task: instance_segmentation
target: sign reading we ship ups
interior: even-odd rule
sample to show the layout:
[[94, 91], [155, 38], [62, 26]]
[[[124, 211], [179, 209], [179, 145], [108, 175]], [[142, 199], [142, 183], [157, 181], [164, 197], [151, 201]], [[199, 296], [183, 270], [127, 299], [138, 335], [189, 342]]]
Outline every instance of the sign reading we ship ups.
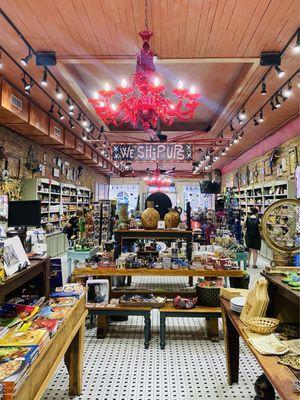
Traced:
[[193, 147], [191, 144], [163, 143], [147, 143], [145, 144], [117, 144], [113, 145], [112, 150], [112, 159], [115, 161], [165, 161], [180, 162], [189, 161], [193, 160]]

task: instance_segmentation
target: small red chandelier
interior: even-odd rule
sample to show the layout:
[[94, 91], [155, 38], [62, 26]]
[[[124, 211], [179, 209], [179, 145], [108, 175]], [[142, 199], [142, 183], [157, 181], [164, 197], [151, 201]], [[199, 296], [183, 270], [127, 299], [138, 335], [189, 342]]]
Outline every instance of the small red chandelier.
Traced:
[[156, 129], [158, 120], [169, 126], [172, 125], [175, 119], [185, 120], [189, 120], [193, 118], [195, 110], [199, 104], [200, 94], [196, 92], [195, 86], [191, 86], [189, 90], [185, 88], [182, 81], [178, 81], [178, 87], [173, 89], [174, 101], [168, 99], [165, 96], [166, 87], [162, 84], [161, 78], [155, 70], [153, 50], [150, 48], [149, 41], [154, 34], [147, 29], [139, 33], [143, 41], [143, 45], [137, 57], [136, 72], [131, 77], [131, 85], [129, 85], [126, 79], [122, 79], [121, 85], [112, 90], [108, 83], [106, 83], [103, 90], [96, 91], [93, 98], [89, 100], [99, 117], [108, 125], [121, 126], [127, 123], [131, 124], [135, 128], [141, 128], [145, 130], [150, 128]]
[[155, 172], [153, 176], [149, 176], [144, 177], [144, 182], [145, 182], [147, 186], [154, 187], [158, 190], [161, 190], [162, 188], [169, 187], [171, 184], [171, 179], [166, 177], [165, 177], [158, 172], [158, 173]]

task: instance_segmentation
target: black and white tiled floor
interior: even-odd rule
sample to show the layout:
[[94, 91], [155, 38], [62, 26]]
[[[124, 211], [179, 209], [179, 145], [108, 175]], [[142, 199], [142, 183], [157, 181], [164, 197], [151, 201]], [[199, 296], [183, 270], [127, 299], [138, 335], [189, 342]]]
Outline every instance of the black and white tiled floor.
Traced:
[[[241, 341], [240, 354], [240, 382], [230, 387], [226, 380], [226, 365], [223, 339], [216, 343], [206, 340], [205, 333], [205, 321], [201, 319], [192, 319], [168, 318], [167, 323], [167, 337], [166, 348], [163, 352], [159, 346], [159, 312], [155, 309], [152, 313], [152, 338], [149, 350], [144, 350], [143, 321], [142, 317], [129, 317], [127, 322], [112, 323], [107, 338], [96, 340], [96, 329], [86, 330], [83, 381], [83, 395], [73, 398], [77, 400], [207, 400], [228, 399], [249, 400], [254, 398], [254, 383], [256, 379], [262, 372], [252, 355]], [[62, 364], [45, 393], [43, 400], [68, 400], [68, 377], [66, 367]], [[255, 280], [260, 272], [251, 270], [251, 274]], [[139, 284], [148, 282], [141, 277]]]

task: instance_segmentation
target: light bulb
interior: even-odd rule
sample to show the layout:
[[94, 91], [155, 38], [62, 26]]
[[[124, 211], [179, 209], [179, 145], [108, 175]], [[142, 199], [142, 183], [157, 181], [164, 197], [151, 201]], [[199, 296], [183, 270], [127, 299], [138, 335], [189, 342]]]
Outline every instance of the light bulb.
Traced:
[[158, 77], [155, 77], [154, 80], [154, 86], [157, 87], [160, 85], [160, 81]]
[[196, 90], [194, 86], [191, 86], [190, 89], [190, 94], [195, 94], [196, 92]]
[[99, 105], [101, 106], [99, 107], [103, 107], [101, 108], [105, 107], [105, 103], [102, 101], [100, 101]]
[[121, 86], [122, 88], [126, 88], [127, 87], [127, 83], [126, 79], [122, 79], [121, 82]]
[[288, 86], [286, 90], [284, 90], [283, 95], [286, 97], [290, 97], [292, 93], [292, 86], [290, 81], [288, 84]]
[[99, 99], [99, 94], [96, 90], [94, 93], [94, 99], [97, 100]]
[[178, 83], [178, 89], [182, 90], [184, 86], [183, 83], [184, 82], [180, 80]]
[[111, 103], [111, 107], [112, 111], [116, 111], [117, 110], [117, 106], [113, 103], [112, 105]]
[[110, 89], [110, 85], [107, 81], [104, 85], [104, 89], [105, 91], [109, 91]]
[[174, 104], [170, 104], [170, 109], [174, 110], [175, 108]]

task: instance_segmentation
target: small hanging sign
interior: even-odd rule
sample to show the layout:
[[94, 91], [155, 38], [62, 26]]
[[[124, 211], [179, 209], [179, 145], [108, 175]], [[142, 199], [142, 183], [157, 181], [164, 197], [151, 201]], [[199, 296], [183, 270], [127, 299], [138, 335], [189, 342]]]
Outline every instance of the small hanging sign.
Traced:
[[137, 161], [141, 162], [146, 161], [161, 161], [184, 162], [189, 162], [193, 160], [193, 148], [192, 144], [168, 143], [144, 143], [142, 144], [116, 144], [112, 146], [112, 159], [115, 161]]

